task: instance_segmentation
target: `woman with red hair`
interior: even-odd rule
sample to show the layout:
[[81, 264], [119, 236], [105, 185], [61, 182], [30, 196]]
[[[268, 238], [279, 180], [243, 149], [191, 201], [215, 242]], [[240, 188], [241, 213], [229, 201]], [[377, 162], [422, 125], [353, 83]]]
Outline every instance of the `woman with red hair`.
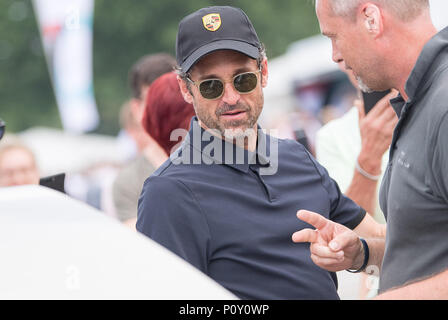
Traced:
[[147, 133], [158, 143], [161, 148], [165, 151], [166, 155], [170, 155], [174, 150], [171, 150], [181, 141], [171, 141], [170, 137], [172, 132], [177, 129], [183, 129], [188, 131], [191, 119], [195, 114], [193, 106], [185, 101], [181, 93], [178, 85], [177, 76], [174, 72], [170, 72], [159, 77], [149, 88], [146, 101], [142, 124]]
[[141, 155], [127, 167], [123, 171], [115, 183], [113, 191], [114, 202], [116, 207], [121, 208], [121, 211], [126, 213], [125, 217], [118, 217], [122, 222], [134, 229], [137, 216], [138, 199], [144, 182], [161, 164], [167, 160], [174, 147], [182, 141], [171, 141], [170, 137], [172, 132], [177, 129], [182, 129], [188, 132], [191, 119], [195, 114], [193, 105], [185, 102], [179, 88], [177, 80], [177, 76], [174, 72], [170, 72], [163, 75], [156, 79], [148, 88], [142, 120], [142, 124], [146, 132], [149, 136], [149, 143], [143, 150]]

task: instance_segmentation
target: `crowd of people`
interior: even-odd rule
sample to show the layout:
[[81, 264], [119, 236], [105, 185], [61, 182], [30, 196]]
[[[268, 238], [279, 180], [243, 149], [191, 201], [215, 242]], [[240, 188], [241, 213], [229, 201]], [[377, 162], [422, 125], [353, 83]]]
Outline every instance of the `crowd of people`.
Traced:
[[[248, 17], [241, 9], [225, 6], [205, 7], [188, 15], [180, 22], [176, 42], [176, 58], [164, 53], [143, 56], [130, 70], [129, 79], [132, 95], [122, 106], [119, 123], [136, 145], [136, 155], [117, 172], [110, 191], [116, 218], [180, 256], [242, 299], [338, 299], [338, 285], [343, 287], [348, 276], [356, 278], [357, 298], [405, 299], [448, 298], [448, 248], [442, 239], [448, 234], [448, 180], [444, 170], [447, 166], [448, 107], [445, 103], [448, 28], [438, 32], [431, 22], [428, 0], [378, 1], [349, 0], [317, 0], [316, 11], [322, 33], [332, 42], [333, 59], [347, 75], [358, 94], [342, 117], [330, 121], [317, 132], [313, 149], [300, 140], [281, 139], [263, 131], [258, 122], [263, 106], [263, 90], [269, 83], [269, 64], [265, 49]], [[0, 187], [39, 183], [39, 172], [33, 152], [12, 135], [0, 141]], [[368, 110], [362, 92], [391, 90]], [[374, 274], [379, 280], [379, 286], [370, 286], [366, 278]]]

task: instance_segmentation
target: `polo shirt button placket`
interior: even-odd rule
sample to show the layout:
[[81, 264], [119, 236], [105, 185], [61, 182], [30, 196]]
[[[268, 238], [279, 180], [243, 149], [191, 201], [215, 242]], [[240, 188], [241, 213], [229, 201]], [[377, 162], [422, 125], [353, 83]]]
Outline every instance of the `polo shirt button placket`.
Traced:
[[258, 180], [261, 184], [266, 193], [267, 196], [269, 200], [269, 202], [272, 202], [276, 200], [274, 196], [265, 182], [259, 172], [259, 168], [258, 166], [250, 165], [249, 168], [256, 176]]

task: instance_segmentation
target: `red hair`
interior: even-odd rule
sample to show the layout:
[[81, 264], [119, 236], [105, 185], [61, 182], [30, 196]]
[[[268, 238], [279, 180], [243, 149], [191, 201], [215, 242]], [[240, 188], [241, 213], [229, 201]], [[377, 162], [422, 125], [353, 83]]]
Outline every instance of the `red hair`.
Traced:
[[173, 72], [169, 72], [156, 79], [149, 87], [145, 104], [145, 108], [142, 120], [142, 124], [145, 130], [165, 151], [169, 156], [173, 147], [181, 141], [170, 141], [171, 132], [176, 129], [182, 129], [189, 130], [190, 122], [195, 113], [193, 105], [186, 102], [181, 94], [177, 79], [177, 75]]

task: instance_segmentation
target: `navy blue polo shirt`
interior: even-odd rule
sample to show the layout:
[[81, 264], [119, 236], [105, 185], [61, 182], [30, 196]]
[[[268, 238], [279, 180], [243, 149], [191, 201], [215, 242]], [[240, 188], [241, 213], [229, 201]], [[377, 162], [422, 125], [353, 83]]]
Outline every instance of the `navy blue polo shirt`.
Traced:
[[[189, 134], [181, 146], [144, 184], [138, 207], [137, 230], [169, 249], [202, 271], [242, 299], [338, 299], [336, 275], [317, 267], [310, 258], [309, 244], [294, 244], [290, 238], [294, 232], [311, 226], [296, 218], [296, 212], [301, 209], [311, 210], [352, 229], [360, 223], [366, 214], [364, 210], [342, 194], [337, 185], [302, 145], [292, 140], [277, 139], [259, 130], [257, 152], [250, 153], [212, 135], [200, 128], [197, 119], [193, 118]], [[243, 159], [237, 156], [243, 154]]]

